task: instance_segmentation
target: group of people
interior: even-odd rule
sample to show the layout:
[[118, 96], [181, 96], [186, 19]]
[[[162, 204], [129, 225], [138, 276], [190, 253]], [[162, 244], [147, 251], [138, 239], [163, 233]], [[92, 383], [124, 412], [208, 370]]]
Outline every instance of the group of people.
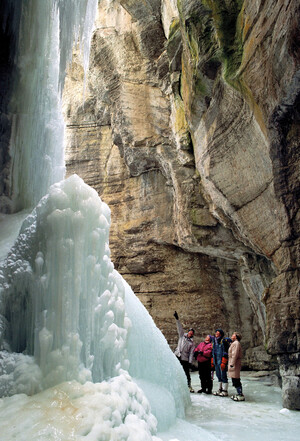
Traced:
[[[191, 383], [190, 368], [195, 357], [198, 363], [198, 369], [201, 387], [197, 392], [200, 393], [212, 394], [217, 396], [224, 397], [228, 397], [228, 377], [232, 379], [232, 384], [236, 390], [236, 394], [230, 397], [235, 401], [245, 401], [240, 378], [242, 351], [240, 342], [241, 338], [241, 334], [235, 331], [231, 337], [224, 337], [224, 333], [222, 329], [216, 329], [215, 334], [206, 336], [204, 340], [196, 348], [193, 339], [195, 332], [192, 328], [185, 333], [176, 310], [174, 316], [176, 320], [177, 329], [179, 338], [175, 353], [183, 368], [187, 378], [188, 385], [190, 392], [194, 392]], [[218, 381], [218, 390], [212, 393], [214, 370]]]

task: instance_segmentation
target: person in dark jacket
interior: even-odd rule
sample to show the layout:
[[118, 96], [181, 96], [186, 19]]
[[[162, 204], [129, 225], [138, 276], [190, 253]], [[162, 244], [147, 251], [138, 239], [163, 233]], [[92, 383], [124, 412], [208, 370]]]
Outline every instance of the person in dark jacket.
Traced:
[[190, 369], [193, 359], [193, 355], [195, 346], [193, 340], [194, 332], [193, 328], [189, 329], [187, 333], [185, 333], [179, 319], [177, 312], [175, 310], [174, 316], [176, 320], [177, 329], [179, 338], [177, 347], [174, 352], [181, 364], [187, 377], [187, 381], [190, 392], [193, 394], [194, 390], [191, 385]]
[[216, 329], [214, 336], [209, 336], [211, 337], [213, 349], [212, 348], [213, 361], [217, 378], [219, 383], [219, 390], [212, 394], [219, 396], [224, 397], [228, 396], [228, 380], [227, 376], [228, 362], [228, 352], [231, 339], [224, 337], [224, 333], [222, 329]]
[[213, 393], [212, 392], [211, 364], [212, 348], [211, 339], [209, 335], [207, 335], [204, 340], [204, 341], [199, 344], [194, 351], [194, 356], [198, 363], [198, 369], [201, 387], [198, 393], [202, 393], [203, 392], [209, 394]]

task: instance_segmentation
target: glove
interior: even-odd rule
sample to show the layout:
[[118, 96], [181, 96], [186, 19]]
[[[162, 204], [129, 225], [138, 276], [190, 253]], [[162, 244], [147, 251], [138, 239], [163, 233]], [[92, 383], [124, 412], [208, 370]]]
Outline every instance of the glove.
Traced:
[[179, 317], [176, 311], [175, 310], [174, 315], [175, 319], [178, 320], [179, 318]]
[[197, 359], [197, 357], [199, 353], [200, 352], [196, 351], [194, 353], [194, 358]]
[[228, 360], [224, 357], [222, 357], [221, 368], [222, 371], [225, 371]]
[[201, 355], [203, 355], [203, 351], [199, 351], [199, 355], [203, 356]]

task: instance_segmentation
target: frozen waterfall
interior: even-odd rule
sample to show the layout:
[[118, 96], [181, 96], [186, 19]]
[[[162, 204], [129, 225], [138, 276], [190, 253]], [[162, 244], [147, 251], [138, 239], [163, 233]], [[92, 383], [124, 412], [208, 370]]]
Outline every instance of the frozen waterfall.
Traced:
[[[61, 96], [66, 68], [71, 56], [73, 44], [79, 40], [83, 54], [83, 64], [87, 68], [90, 39], [97, 6], [97, 0], [32, 0], [16, 2], [7, 0], [7, 15], [2, 23], [18, 36], [15, 64], [16, 72], [10, 104], [11, 132], [10, 144], [12, 192], [5, 202], [15, 214], [0, 216], [1, 232], [9, 232], [8, 237], [1, 237], [0, 296], [0, 394], [0, 419], [3, 439], [58, 440], [154, 440], [157, 429], [164, 430], [174, 423], [177, 417], [182, 417], [190, 400], [183, 371], [163, 336], [130, 288], [116, 271], [110, 258], [109, 241], [110, 211], [108, 206], [100, 200], [96, 192], [75, 175], [64, 180], [64, 156], [63, 147], [64, 125], [61, 110]], [[11, 422], [17, 412], [23, 423], [16, 425]]]
[[[111, 261], [108, 240], [110, 220], [110, 209], [100, 199], [95, 191], [75, 175], [65, 180], [53, 185], [33, 211], [24, 221], [18, 238], [1, 267], [1, 365], [0, 388], [1, 396], [20, 394], [32, 395], [67, 381], [76, 381], [74, 388], [79, 388], [87, 382], [99, 383], [110, 390], [113, 384], [122, 384], [122, 392], [117, 385], [114, 393], [120, 392], [120, 403], [123, 399], [124, 415], [117, 420], [122, 424], [127, 413], [135, 415], [137, 419], [149, 419], [151, 430], [155, 429], [153, 413], [157, 417], [159, 429], [165, 429], [175, 422], [176, 416], [184, 416], [184, 406], [189, 400], [184, 373], [164, 338], [130, 288], [115, 270]], [[133, 391], [134, 405], [128, 389]], [[71, 385], [59, 387], [70, 389]], [[126, 399], [121, 394], [128, 395]]]
[[[232, 401], [199, 394], [192, 395], [192, 408], [184, 373], [162, 334], [129, 286], [115, 270], [110, 257], [109, 243], [110, 209], [95, 192], [76, 175], [64, 180], [64, 123], [61, 111], [61, 97], [67, 65], [71, 58], [72, 48], [77, 41], [82, 48], [83, 64], [87, 70], [91, 36], [98, 0], [3, 0], [0, 7], [2, 12], [2, 28], [14, 37], [17, 50], [14, 60], [13, 88], [8, 105], [8, 110], [1, 121], [9, 121], [11, 132], [9, 147], [10, 162], [6, 165], [8, 194], [0, 195], [0, 422], [2, 441], [176, 441], [253, 440], [295, 440], [300, 427], [298, 415], [285, 409], [280, 410], [279, 392], [266, 385], [243, 382], [248, 398], [241, 408]], [[196, 387], [198, 380], [197, 373], [192, 373], [192, 380]], [[187, 407], [186, 421], [182, 420]]]
[[13, 88], [9, 106], [9, 116], [11, 127], [10, 152], [11, 160], [10, 180], [11, 192], [10, 211], [15, 212], [27, 207], [33, 207], [47, 192], [50, 185], [63, 179], [65, 171], [64, 162], [64, 124], [61, 108], [61, 97], [67, 66], [71, 59], [74, 43], [80, 41], [84, 68], [87, 69], [91, 35], [98, 2], [94, 0], [50, 0], [46, 1], [34, 0], [21, 0], [17, 2], [13, 0], [4, 0], [2, 23], [3, 28], [8, 28], [8, 32], [14, 35], [17, 49], [14, 60]]

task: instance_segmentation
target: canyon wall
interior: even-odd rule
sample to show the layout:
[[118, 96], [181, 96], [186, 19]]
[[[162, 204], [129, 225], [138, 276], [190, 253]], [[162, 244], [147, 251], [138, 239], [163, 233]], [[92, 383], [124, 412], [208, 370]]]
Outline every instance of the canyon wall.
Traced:
[[237, 329], [243, 334], [244, 367], [256, 369], [279, 369], [282, 380], [284, 406], [300, 409], [299, 330], [299, 107], [300, 93], [299, 6], [297, 1], [165, 0], [101, 0], [92, 43], [89, 72], [85, 76], [76, 51], [69, 70], [64, 91], [64, 113], [67, 126], [65, 145], [67, 174], [76, 173], [95, 189], [112, 210], [110, 245], [114, 264], [142, 301], [173, 348], [178, 340], [173, 314], [176, 309], [184, 326], [195, 328], [197, 342], [207, 333], [221, 326], [227, 335]]

